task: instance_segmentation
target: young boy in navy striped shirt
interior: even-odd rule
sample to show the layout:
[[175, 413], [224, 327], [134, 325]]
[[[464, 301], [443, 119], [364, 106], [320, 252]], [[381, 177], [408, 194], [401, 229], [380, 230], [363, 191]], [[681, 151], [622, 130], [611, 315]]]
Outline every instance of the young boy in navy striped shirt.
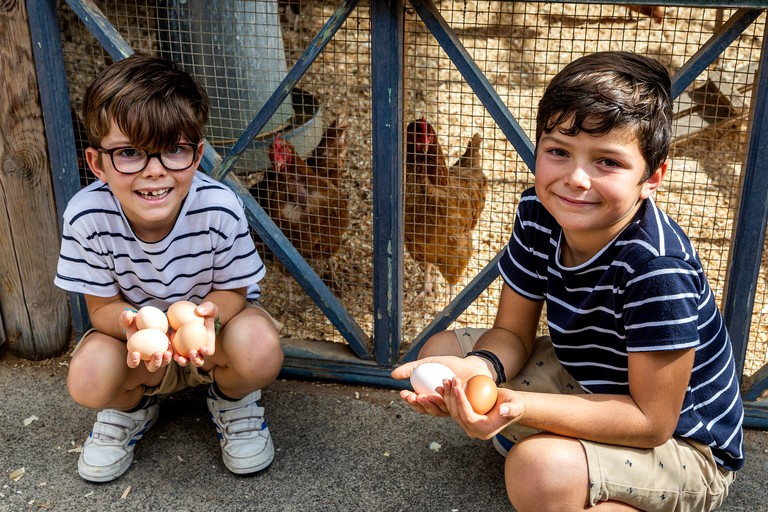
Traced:
[[[743, 465], [742, 406], [730, 340], [696, 251], [681, 228], [655, 205], [652, 196], [667, 172], [666, 159], [672, 132], [671, 80], [659, 62], [628, 52], [603, 52], [582, 57], [564, 68], [549, 84], [540, 102], [537, 120], [535, 186], [522, 194], [512, 236], [499, 266], [504, 283], [494, 327], [441, 332], [424, 343], [419, 360], [394, 370], [394, 378], [408, 378], [415, 367], [426, 362], [439, 362], [451, 367], [457, 376], [429, 396], [403, 390], [402, 397], [415, 410], [438, 416], [450, 415], [471, 437], [494, 440], [495, 447], [506, 454], [505, 475], [508, 497], [517, 511], [576, 510], [654, 510], [699, 511], [716, 509], [726, 496], [735, 471]], [[473, 413], [462, 386], [474, 374], [489, 374], [500, 385], [498, 402], [486, 416]], [[537, 326], [545, 304], [549, 336], [537, 337]]]
[[[134, 55], [106, 68], [85, 92], [83, 107], [84, 126], [90, 145], [84, 156], [97, 181], [78, 192], [67, 205], [63, 221], [63, 237], [55, 284], [67, 290], [83, 294], [93, 329], [86, 333], [73, 352], [67, 383], [72, 398], [80, 405], [99, 410], [93, 429], [83, 446], [78, 463], [79, 475], [89, 481], [104, 482], [116, 479], [132, 465], [135, 444], [158, 418], [158, 397], [190, 386], [209, 385], [207, 404], [220, 441], [224, 465], [235, 474], [248, 474], [266, 468], [274, 458], [274, 449], [260, 401], [261, 389], [275, 381], [284, 359], [278, 337], [279, 326], [257, 303], [265, 269], [253, 243], [242, 202], [230, 189], [197, 170], [204, 150], [203, 130], [208, 118], [209, 99], [204, 89], [188, 74], [162, 58]], [[195, 313], [205, 319], [207, 344], [183, 357], [170, 346], [141, 362], [139, 353], [126, 350], [126, 339], [136, 332], [136, 309], [151, 305], [166, 311], [174, 302], [188, 300], [198, 304]]]

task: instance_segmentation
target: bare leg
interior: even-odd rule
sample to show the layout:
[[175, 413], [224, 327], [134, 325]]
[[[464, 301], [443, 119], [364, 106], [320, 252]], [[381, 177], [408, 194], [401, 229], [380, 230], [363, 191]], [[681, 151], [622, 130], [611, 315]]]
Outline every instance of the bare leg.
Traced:
[[633, 511], [637, 509], [623, 503], [615, 502], [602, 502], [593, 507], [588, 507], [589, 488], [588, 469], [586, 455], [580, 442], [575, 439], [548, 434], [538, 434], [525, 439], [514, 445], [506, 459], [505, 470], [505, 477], [508, 496], [516, 511], [521, 512], [533, 511], [537, 512], [593, 510], [608, 511]]

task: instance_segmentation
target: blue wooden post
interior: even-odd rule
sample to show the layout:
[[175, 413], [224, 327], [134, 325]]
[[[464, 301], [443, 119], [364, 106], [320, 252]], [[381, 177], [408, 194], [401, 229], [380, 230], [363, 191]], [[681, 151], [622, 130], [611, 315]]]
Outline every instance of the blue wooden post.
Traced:
[[372, 2], [371, 11], [372, 123], [372, 167], [374, 198], [373, 211], [374, 230], [373, 235], [374, 351], [376, 360], [380, 365], [393, 366], [396, 360], [400, 344], [402, 319], [403, 217], [403, 175], [403, 125], [402, 102], [403, 78], [403, 0], [381, 0]]
[[728, 328], [732, 339], [738, 374], [742, 377], [745, 361], [756, 288], [763, 254], [763, 248], [768, 220], [768, 140], [768, 56], [768, 24], [763, 36], [761, 60], [752, 99], [751, 110], [751, 128], [749, 135], [747, 154], [743, 166], [743, 177], [740, 202], [732, 240], [732, 248], [728, 272], [724, 311]]
[[[28, 0], [27, 5], [30, 31], [39, 91], [48, 148], [48, 154], [52, 172], [52, 182], [60, 230], [64, 209], [69, 200], [80, 188], [79, 169], [69, 104], [68, 87], [63, 62], [64, 62], [60, 36], [60, 27], [58, 13], [58, 2], [51, 0]], [[80, 294], [70, 293], [69, 298], [73, 330], [77, 336], [83, 333], [89, 323], [84, 299]]]

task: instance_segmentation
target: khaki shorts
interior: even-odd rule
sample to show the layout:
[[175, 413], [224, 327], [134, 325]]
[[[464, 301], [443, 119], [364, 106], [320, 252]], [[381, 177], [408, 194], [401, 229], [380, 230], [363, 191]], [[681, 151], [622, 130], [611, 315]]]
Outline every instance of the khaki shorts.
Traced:
[[[185, 366], [181, 366], [173, 360], [166, 368], [165, 373], [161, 382], [158, 386], [146, 387], [144, 391], [144, 396], [153, 395], [163, 395], [173, 393], [189, 387], [195, 387], [201, 385], [213, 383], [214, 368], [207, 372], [191, 364]], [[271, 316], [267, 311], [257, 304], [253, 302], [249, 302], [245, 307], [253, 307], [259, 309], [268, 316], [275, 326], [279, 333], [282, 328], [282, 324]], [[95, 330], [90, 328], [81, 338], [73, 350], [72, 355], [76, 353], [84, 339]]]
[[[664, 444], [652, 449], [640, 449], [579, 440], [584, 447], [589, 470], [590, 506], [602, 501], [613, 500], [623, 502], [643, 510], [664, 511], [707, 511], [715, 509], [721, 505], [734, 478], [733, 472], [717, 466], [710, 449], [705, 445], [679, 437], [673, 437]], [[558, 362], [549, 336], [537, 337], [533, 354], [519, 373], [501, 386], [516, 390], [563, 394], [583, 393], [582, 388]], [[467, 328], [455, 331], [463, 353], [469, 352], [486, 329]], [[541, 431], [512, 424], [500, 433], [514, 443]]]

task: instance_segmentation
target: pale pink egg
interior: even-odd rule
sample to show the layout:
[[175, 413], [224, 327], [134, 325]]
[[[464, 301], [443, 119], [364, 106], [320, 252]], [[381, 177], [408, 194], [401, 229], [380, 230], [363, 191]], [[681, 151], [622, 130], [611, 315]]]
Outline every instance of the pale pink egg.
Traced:
[[169, 340], [164, 331], [151, 328], [147, 328], [136, 331], [127, 341], [127, 350], [130, 352], [139, 352], [142, 360], [149, 360], [157, 352], [163, 352], [167, 350], [169, 346]]
[[202, 322], [195, 321], [191, 321], [184, 324], [177, 330], [173, 339], [173, 345], [176, 352], [186, 358], [191, 350], [198, 350], [207, 344], [207, 330]]
[[151, 306], [145, 306], [139, 309], [135, 318], [137, 328], [140, 330], [151, 328], [159, 330], [165, 333], [168, 331], [168, 320], [164, 312], [158, 308]]
[[170, 324], [174, 330], [178, 330], [183, 324], [193, 321], [204, 323], [204, 318], [194, 313], [194, 311], [197, 305], [189, 301], [177, 301], [170, 306], [167, 313], [167, 317]]

